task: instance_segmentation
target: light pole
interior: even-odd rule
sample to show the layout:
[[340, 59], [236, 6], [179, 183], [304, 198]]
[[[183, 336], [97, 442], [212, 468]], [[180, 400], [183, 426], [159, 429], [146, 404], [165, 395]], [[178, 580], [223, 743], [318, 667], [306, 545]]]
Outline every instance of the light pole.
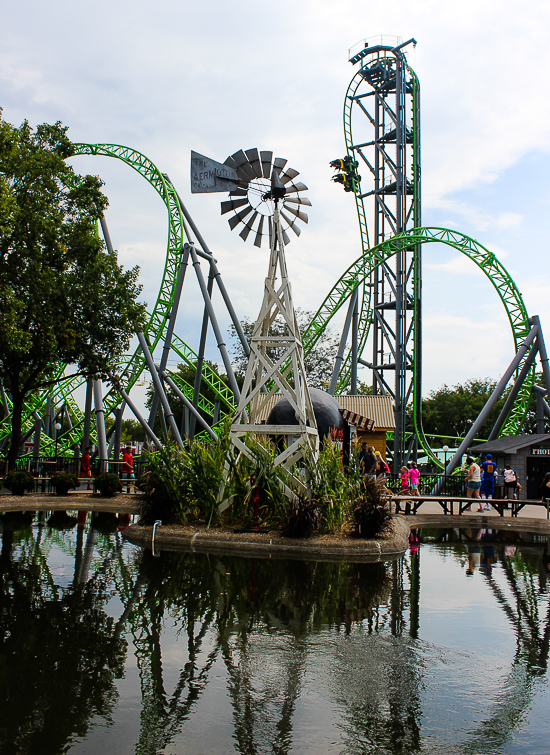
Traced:
[[58, 453], [58, 431], [61, 429], [62, 425], [58, 422], [57, 421], [54, 425], [55, 433], [55, 451], [56, 467], [56, 471], [58, 467], [57, 457]]
[[445, 472], [444, 470], [445, 477], [444, 484], [444, 489], [446, 492], [446, 486], [447, 476], [446, 472], [447, 466], [447, 453], [449, 449], [450, 448], [446, 445], [445, 445], [441, 448], [444, 452], [444, 459], [445, 457], [444, 463]]

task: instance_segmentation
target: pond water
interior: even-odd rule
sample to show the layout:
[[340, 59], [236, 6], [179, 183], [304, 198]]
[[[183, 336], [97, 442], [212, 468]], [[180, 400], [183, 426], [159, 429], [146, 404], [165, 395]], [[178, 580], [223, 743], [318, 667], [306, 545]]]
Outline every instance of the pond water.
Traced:
[[547, 668], [550, 634], [548, 547], [547, 537], [490, 530], [420, 531], [420, 545], [401, 559], [388, 563], [355, 564], [243, 558], [162, 551], [158, 557], [122, 541], [125, 519], [106, 514], [78, 525], [76, 513], [40, 520], [32, 514], [1, 516], [2, 544], [0, 559], [0, 613], [2, 644], [0, 662], [0, 753], [148, 755], [286, 754], [485, 753], [548, 753], [550, 749], [550, 697]]

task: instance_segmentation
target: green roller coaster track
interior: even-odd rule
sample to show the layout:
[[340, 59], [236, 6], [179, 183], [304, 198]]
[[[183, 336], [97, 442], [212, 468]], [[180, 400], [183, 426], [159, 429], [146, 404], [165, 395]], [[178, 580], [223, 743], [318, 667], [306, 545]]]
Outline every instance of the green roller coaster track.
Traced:
[[[146, 325], [145, 333], [152, 352], [165, 336], [172, 307], [180, 266], [186, 263], [183, 256], [183, 249], [187, 234], [183, 212], [176, 192], [156, 166], [143, 154], [124, 146], [109, 144], [75, 144], [75, 155], [99, 155], [118, 159], [133, 168], [148, 181], [162, 198], [168, 213], [168, 243], [165, 266], [157, 300]], [[30, 431], [34, 423], [33, 412], [43, 415], [48, 397], [52, 398], [54, 405], [65, 404], [72, 427], [57, 438], [59, 453], [67, 453], [82, 439], [84, 419], [83, 413], [74, 398], [74, 392], [85, 383], [81, 375], [57, 384], [52, 390], [35, 392], [26, 403], [23, 418], [23, 433]], [[203, 362], [201, 375], [203, 384], [209, 387], [217, 398], [231, 411], [235, 408], [233, 393], [220, 377], [207, 363]], [[127, 391], [138, 381], [147, 364], [140, 350], [136, 349], [134, 354], [119, 358], [118, 373], [125, 378]], [[172, 340], [172, 350], [187, 364], [195, 368], [199, 356], [184, 341], [174, 334]], [[104, 397], [104, 405], [107, 415], [123, 401], [117, 389], [111, 388]], [[176, 374], [172, 377], [190, 401], [193, 396], [193, 387]], [[53, 453], [55, 442], [42, 432], [41, 449], [47, 455]], [[213, 417], [215, 405], [201, 394], [198, 407]], [[0, 441], [6, 439], [12, 429], [9, 416], [0, 423]], [[65, 370], [65, 365], [60, 365], [56, 376], [61, 379]], [[92, 429], [91, 441], [96, 442], [96, 435]]]
[[[506, 310], [516, 349], [530, 331], [527, 312], [519, 290], [509, 274], [493, 253], [469, 237], [458, 232], [439, 228], [416, 228], [397, 235], [362, 254], [346, 271], [332, 288], [310, 323], [304, 334], [304, 350], [309, 353], [334, 316], [351, 296], [354, 290], [368, 279], [376, 266], [383, 263], [398, 252], [418, 245], [437, 242], [453, 247], [471, 259], [489, 279]], [[531, 391], [535, 378], [535, 370], [533, 366], [518, 395], [500, 435], [512, 435], [518, 432], [528, 407]], [[432, 453], [423, 432], [421, 410], [413, 414], [414, 428], [424, 449], [436, 463], [440, 464]], [[519, 368], [529, 356], [527, 352]]]

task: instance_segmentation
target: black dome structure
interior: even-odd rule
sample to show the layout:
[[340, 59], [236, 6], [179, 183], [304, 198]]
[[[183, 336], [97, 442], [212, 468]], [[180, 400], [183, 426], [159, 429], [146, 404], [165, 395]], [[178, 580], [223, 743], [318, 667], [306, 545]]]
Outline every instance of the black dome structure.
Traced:
[[[309, 388], [313, 409], [318, 429], [321, 443], [332, 428], [343, 429], [348, 426], [341, 413], [341, 406], [335, 397], [324, 391], [314, 388]], [[270, 425], [276, 424], [281, 425], [298, 425], [294, 412], [290, 402], [286, 398], [282, 398], [272, 409], [267, 419], [267, 424]]]

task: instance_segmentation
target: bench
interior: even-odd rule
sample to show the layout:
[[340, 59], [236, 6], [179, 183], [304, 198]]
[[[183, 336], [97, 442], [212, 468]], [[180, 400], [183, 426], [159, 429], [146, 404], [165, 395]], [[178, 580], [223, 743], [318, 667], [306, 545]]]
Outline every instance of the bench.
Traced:
[[[458, 507], [457, 513], [460, 515], [471, 505], [478, 506], [482, 499], [477, 499], [458, 496], [443, 496], [421, 495], [417, 496], [405, 495], [392, 496], [391, 500], [396, 503], [396, 511], [403, 503], [405, 510], [409, 509], [411, 514], [415, 515], [422, 504], [426, 502], [431, 502], [438, 503], [441, 507], [445, 515], [455, 513], [453, 504], [457, 503]], [[504, 511], [511, 506], [511, 516], [517, 516], [517, 512], [514, 513], [514, 504], [520, 503], [524, 505], [531, 502], [516, 501], [505, 499], [492, 499], [487, 501], [499, 514], [502, 518], [504, 515]]]

